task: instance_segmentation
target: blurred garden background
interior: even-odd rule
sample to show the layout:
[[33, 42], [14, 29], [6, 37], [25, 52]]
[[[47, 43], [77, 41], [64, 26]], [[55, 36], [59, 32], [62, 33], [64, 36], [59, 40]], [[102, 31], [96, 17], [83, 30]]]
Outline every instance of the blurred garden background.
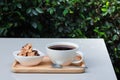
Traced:
[[119, 80], [120, 80], [120, 76], [119, 78], [120, 72], [120, 0], [0, 0], [0, 36], [1, 38], [5, 37], [10, 38], [37, 38], [104, 38], [111, 59], [116, 73]]

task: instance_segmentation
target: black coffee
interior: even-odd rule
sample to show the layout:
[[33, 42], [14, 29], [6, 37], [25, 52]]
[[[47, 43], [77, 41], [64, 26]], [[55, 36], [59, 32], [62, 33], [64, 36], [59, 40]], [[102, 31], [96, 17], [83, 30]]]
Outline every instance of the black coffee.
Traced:
[[51, 46], [48, 48], [55, 50], [71, 50], [76, 48], [74, 46], [66, 45], [53, 45], [55, 46]]

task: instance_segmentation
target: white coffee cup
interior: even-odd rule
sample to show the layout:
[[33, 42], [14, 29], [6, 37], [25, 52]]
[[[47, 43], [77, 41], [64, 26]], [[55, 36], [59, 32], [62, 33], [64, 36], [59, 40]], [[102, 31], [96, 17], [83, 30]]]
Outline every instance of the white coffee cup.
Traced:
[[[77, 44], [69, 42], [53, 42], [55, 43], [51, 43], [46, 46], [47, 53], [49, 57], [54, 64], [64, 65], [68, 65], [72, 63], [78, 63], [82, 62], [83, 58], [83, 56], [81, 52], [79, 51], [77, 50], [79, 50], [79, 46]], [[79, 60], [75, 60], [75, 57], [79, 55], [80, 57], [81, 55], [81, 59]]]

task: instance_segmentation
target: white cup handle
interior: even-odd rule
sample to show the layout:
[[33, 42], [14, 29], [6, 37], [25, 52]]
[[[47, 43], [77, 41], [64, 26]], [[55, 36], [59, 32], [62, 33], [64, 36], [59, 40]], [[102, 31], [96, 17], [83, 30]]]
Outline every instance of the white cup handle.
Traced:
[[78, 51], [76, 53], [78, 54], [75, 56], [81, 56], [81, 59], [79, 60], [75, 60], [75, 59], [71, 62], [74, 64], [81, 63], [83, 60], [83, 56], [82, 52]]

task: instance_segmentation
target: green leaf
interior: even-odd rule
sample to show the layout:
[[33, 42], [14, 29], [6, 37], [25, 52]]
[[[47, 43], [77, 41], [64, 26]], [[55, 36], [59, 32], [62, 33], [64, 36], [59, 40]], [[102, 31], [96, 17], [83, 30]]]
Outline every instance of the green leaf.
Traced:
[[114, 43], [110, 40], [107, 42], [110, 44]]
[[36, 10], [33, 9], [32, 12], [34, 15], [38, 15], [38, 12], [37, 14]]
[[44, 13], [42, 9], [38, 7], [34, 9], [39, 13]]
[[63, 12], [63, 14], [65, 17], [68, 12], [69, 12], [68, 9], [65, 9]]
[[115, 67], [115, 71], [118, 73], [120, 73], [120, 69], [117, 67]]
[[3, 7], [4, 12], [5, 11], [8, 11], [8, 7]]
[[20, 19], [24, 21], [25, 21], [25, 17], [24, 16], [20, 16]]
[[114, 35], [112, 39], [113, 41], [118, 40], [119, 40], [119, 39], [118, 35]]
[[19, 2], [16, 6], [21, 9], [22, 7], [22, 6]]
[[8, 23], [8, 25], [9, 27], [13, 26], [13, 23]]
[[42, 26], [41, 23], [39, 23], [37, 29], [38, 27], [39, 32], [40, 31], [42, 30]]
[[102, 37], [106, 37], [106, 36], [105, 32], [99, 32], [99, 36]]
[[54, 12], [54, 10], [52, 8], [50, 11], [50, 14], [53, 14]]
[[32, 11], [31, 7], [30, 9], [29, 7], [26, 11], [27, 14], [30, 14]]
[[35, 22], [32, 23], [33, 28], [37, 29], [35, 28], [37, 28], [37, 23]]
[[117, 46], [118, 50], [120, 50], [120, 42]]
[[115, 10], [115, 6], [112, 6], [111, 8], [111, 12], [114, 12]]
[[87, 17], [86, 20], [88, 20], [88, 21], [93, 19], [91, 17]]
[[53, 8], [48, 8], [47, 11], [51, 14], [52, 14], [56, 11], [55, 8], [51, 7]]
[[75, 13], [71, 10], [68, 12], [71, 14]]
[[99, 30], [95, 28], [93, 31], [97, 33], [99, 33]]
[[106, 12], [107, 12], [107, 9], [106, 8], [102, 8], [101, 11]]
[[109, 2], [107, 1], [106, 3], [106, 7], [108, 7], [109, 6]]
[[105, 16], [109, 13], [107, 12], [101, 14], [103, 15], [101, 16]]
[[47, 4], [48, 2], [49, 4], [50, 0], [45, 0]]
[[16, 14], [20, 16], [21, 16], [21, 13], [19, 11], [15, 11]]
[[56, 6], [57, 4], [57, 0], [53, 0], [52, 2], [51, 0], [52, 6]]
[[94, 22], [100, 21], [100, 18], [99, 17], [95, 17]]
[[64, 31], [63, 30], [63, 27], [59, 27], [58, 30], [60, 32]]
[[[85, 18], [86, 17], [82, 14], [80, 14], [80, 18], [81, 16], [84, 20]], [[90, 20], [91, 18], [90, 19], [86, 19], [86, 20]], [[88, 16], [88, 18], [89, 18], [89, 17]]]
[[4, 29], [0, 28], [0, 35], [3, 33]]

